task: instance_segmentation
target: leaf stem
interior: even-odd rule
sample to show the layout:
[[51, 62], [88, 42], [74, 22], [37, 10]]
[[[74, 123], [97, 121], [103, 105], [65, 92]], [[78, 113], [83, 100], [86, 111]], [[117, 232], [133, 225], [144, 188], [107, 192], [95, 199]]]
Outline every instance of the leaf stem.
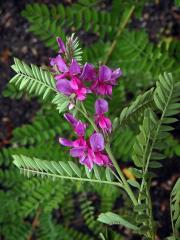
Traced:
[[117, 43], [117, 40], [118, 38], [121, 34], [127, 25], [135, 9], [135, 8], [134, 4], [129, 10], [129, 12], [128, 12], [126, 17], [122, 23], [120, 21], [120, 25], [119, 25], [117, 33], [113, 42], [112, 43], [112, 44], [106, 56], [104, 62], [103, 60], [103, 64], [106, 64], [108, 61]]
[[118, 186], [123, 188], [122, 184], [117, 182], [111, 182], [104, 180], [92, 179], [77, 177], [65, 176], [52, 173], [49, 173], [36, 170], [21, 168], [19, 168], [20, 170], [24, 172], [25, 171], [31, 173], [42, 175], [46, 175], [48, 176], [60, 178], [65, 179], [80, 181], [93, 182], [98, 183], [102, 183]]
[[[137, 201], [132, 190], [129, 185], [127, 181], [118, 164], [111, 151], [109, 144], [108, 143], [105, 147], [105, 149], [115, 168], [117, 172], [120, 177], [121, 181], [122, 181], [124, 190], [126, 191], [132, 201], [134, 205], [137, 205]], [[76, 106], [77, 111], [78, 109], [90, 123], [96, 132], [99, 132], [99, 130], [93, 120], [88, 116], [87, 115], [83, 110], [77, 107]]]

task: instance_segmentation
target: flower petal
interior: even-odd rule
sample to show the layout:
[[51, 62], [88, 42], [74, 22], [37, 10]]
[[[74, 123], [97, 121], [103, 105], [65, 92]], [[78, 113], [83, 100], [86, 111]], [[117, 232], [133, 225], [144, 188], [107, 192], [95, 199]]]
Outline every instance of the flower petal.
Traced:
[[102, 134], [100, 133], [94, 133], [90, 138], [90, 144], [93, 151], [96, 152], [102, 151], [104, 148], [104, 138]]
[[108, 67], [106, 65], [102, 65], [99, 69], [99, 81], [102, 82], [110, 81], [112, 73], [112, 70]]
[[87, 145], [86, 141], [83, 137], [79, 137], [77, 140], [73, 141], [73, 147], [87, 147]]
[[85, 154], [84, 151], [85, 153], [85, 148], [83, 147], [78, 147], [76, 148], [72, 148], [70, 151], [70, 155], [73, 157], [81, 157]]
[[85, 64], [82, 71], [80, 78], [81, 79], [84, 81], [94, 81], [96, 78], [96, 71], [93, 65], [88, 63], [85, 63]]
[[86, 166], [88, 166], [86, 167], [90, 170], [88, 171], [91, 171], [93, 167], [93, 162], [91, 158], [87, 155], [88, 156], [84, 156], [80, 158], [80, 163]]
[[117, 69], [112, 72], [112, 79], [116, 79], [120, 77], [122, 74], [122, 72], [120, 68]]
[[79, 74], [81, 70], [80, 67], [80, 66], [76, 60], [74, 59], [73, 58], [69, 69], [70, 74], [75, 75]]
[[59, 54], [56, 58], [56, 64], [58, 67], [59, 71], [63, 72], [67, 72], [68, 70], [68, 68], [66, 64], [60, 55]]
[[96, 114], [103, 114], [107, 112], [108, 112], [108, 102], [106, 100], [102, 99], [97, 99], [95, 103], [95, 110]]
[[64, 113], [64, 117], [74, 128], [78, 122], [78, 120], [70, 113], [66, 113], [65, 115]]
[[97, 154], [96, 152], [93, 160], [94, 163], [100, 166], [107, 166], [111, 165], [111, 163], [107, 155], [103, 154], [99, 152]]
[[73, 77], [70, 82], [71, 88], [75, 90], [78, 90], [79, 86], [79, 79], [75, 77]]
[[84, 124], [80, 121], [78, 121], [77, 125], [76, 123], [75, 132], [76, 132], [78, 136], [84, 136], [85, 134], [86, 125]]
[[99, 119], [98, 123], [101, 129], [102, 129], [106, 130], [110, 133], [112, 129], [112, 125], [110, 119], [104, 116], [101, 116]]
[[61, 38], [59, 37], [56, 38], [56, 39], [60, 49], [59, 53], [65, 53], [66, 50], [65, 45]]
[[65, 95], [69, 96], [70, 95], [74, 92], [73, 91], [70, 85], [70, 81], [69, 81], [65, 79], [61, 79], [57, 81], [56, 86], [57, 90]]
[[67, 139], [63, 138], [59, 138], [59, 143], [64, 146], [71, 147], [73, 146], [73, 142]]

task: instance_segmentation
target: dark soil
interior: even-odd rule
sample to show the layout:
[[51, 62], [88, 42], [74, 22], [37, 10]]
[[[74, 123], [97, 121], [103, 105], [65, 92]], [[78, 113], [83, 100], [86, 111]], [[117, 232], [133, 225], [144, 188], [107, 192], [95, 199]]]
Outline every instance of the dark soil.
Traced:
[[[0, 147], [9, 146], [12, 135], [12, 130], [16, 127], [31, 121], [36, 112], [39, 108], [39, 105], [36, 99], [29, 101], [25, 97], [19, 100], [15, 100], [3, 97], [2, 92], [10, 78], [14, 75], [9, 66], [13, 63], [13, 56], [22, 59], [27, 62], [41, 65], [48, 64], [49, 57], [54, 55], [53, 51], [45, 47], [41, 41], [37, 39], [34, 35], [28, 32], [28, 23], [24, 18], [20, 16], [20, 13], [24, 8], [27, 3], [35, 2], [52, 3], [58, 3], [63, 2], [66, 4], [71, 3], [71, 1], [57, 1], [49, 0], [43, 1], [23, 0], [19, 1], [11, 0], [6, 1], [0, 1], [0, 33], [1, 37], [0, 52], [0, 122]], [[160, 35], [170, 36], [179, 40], [180, 34], [179, 10], [173, 6], [172, 1], [168, 0], [163, 0], [157, 6], [156, 4], [145, 6], [142, 20], [134, 20], [132, 26], [146, 28], [152, 41], [158, 41]], [[153, 181], [152, 194], [154, 209], [155, 218], [160, 222], [159, 231], [158, 233], [161, 240], [171, 232], [169, 213], [169, 194], [172, 187], [178, 174], [179, 160], [175, 159], [172, 164], [170, 160], [165, 163], [168, 165], [158, 172], [158, 179]], [[171, 169], [167, 166], [174, 166]], [[134, 240], [139, 238], [133, 237]]]

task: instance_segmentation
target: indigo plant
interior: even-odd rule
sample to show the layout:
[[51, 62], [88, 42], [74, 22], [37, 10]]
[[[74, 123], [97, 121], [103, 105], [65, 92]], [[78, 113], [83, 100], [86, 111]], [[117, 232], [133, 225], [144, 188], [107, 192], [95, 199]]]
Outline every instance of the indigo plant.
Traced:
[[[173, 128], [171, 125], [179, 120], [173, 116], [179, 113], [180, 82], [174, 80], [173, 74], [165, 72], [159, 75], [159, 79], [154, 86], [139, 96], [128, 106], [123, 109], [120, 114], [112, 118], [108, 117], [109, 107], [114, 92], [121, 83], [123, 76], [123, 69], [117, 68], [112, 69], [104, 64], [102, 64], [97, 67], [90, 63], [82, 64], [81, 49], [80, 50], [78, 39], [73, 35], [64, 42], [59, 37], [57, 38], [58, 48], [58, 55], [50, 59], [50, 63], [47, 69], [37, 67], [36, 65], [28, 65], [16, 58], [12, 67], [16, 74], [10, 82], [16, 85], [20, 90], [24, 89], [26, 92], [40, 96], [45, 99], [46, 103], [50, 102], [55, 105], [59, 113], [64, 113], [64, 119], [68, 122], [69, 128], [66, 124], [63, 132], [63, 124], [59, 138], [59, 147], [62, 151], [66, 151], [67, 159], [63, 160], [60, 159], [56, 160], [51, 159], [51, 152], [49, 152], [48, 158], [44, 160], [46, 154], [41, 158], [28, 153], [24, 154], [13, 154], [13, 163], [19, 168], [21, 173], [28, 176], [51, 177], [56, 181], [56, 185], [50, 184], [48, 188], [58, 187], [58, 183], [57, 179], [84, 182], [90, 182], [93, 186], [98, 184], [114, 186], [118, 191], [122, 191], [128, 196], [130, 203], [130, 211], [125, 215], [121, 215], [115, 212], [108, 211], [99, 215], [97, 220], [108, 225], [120, 225], [130, 229], [144, 238], [155, 240], [156, 236], [157, 223], [154, 219], [150, 191], [152, 179], [156, 176], [153, 170], [162, 166], [162, 161], [165, 157], [164, 150], [166, 147], [166, 139], [168, 139]], [[116, 141], [116, 135], [120, 128], [123, 132], [126, 126], [128, 127], [134, 119], [139, 123], [139, 129], [136, 129], [137, 134], [133, 145], [132, 158], [134, 165], [132, 172], [135, 177], [132, 179], [128, 179], [120, 167], [118, 161], [114, 156], [112, 149]], [[180, 224], [179, 206], [180, 196], [180, 182], [178, 179], [170, 196], [170, 205], [172, 228], [172, 235], [166, 239], [173, 240], [178, 239], [178, 231]], [[98, 234], [100, 239], [110, 239], [102, 229]], [[92, 231], [97, 231], [94, 218], [91, 225]], [[46, 152], [46, 147], [44, 144], [42, 147]], [[66, 184], [62, 184], [61, 188], [65, 187]], [[89, 209], [86, 204], [86, 211]]]

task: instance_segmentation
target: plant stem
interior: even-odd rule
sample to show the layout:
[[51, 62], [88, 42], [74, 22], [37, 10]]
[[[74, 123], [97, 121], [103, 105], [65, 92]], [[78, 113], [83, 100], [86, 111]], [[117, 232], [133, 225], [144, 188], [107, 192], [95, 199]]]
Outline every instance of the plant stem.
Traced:
[[[125, 177], [118, 164], [111, 151], [109, 144], [108, 143], [105, 147], [105, 149], [116, 170], [119, 176], [120, 176], [121, 182], [122, 180], [124, 190], [126, 191], [132, 201], [134, 205], [137, 205], [138, 203], [131, 188], [130, 187]], [[87, 115], [84, 111], [84, 108], [82, 111], [80, 108], [76, 107], [84, 116], [90, 123], [96, 132], [99, 132], [99, 130], [93, 120], [89, 117]], [[84, 105], [83, 107], [85, 108]]]
[[127, 193], [132, 201], [134, 205], [137, 205], [137, 201], [132, 190], [129, 185], [125, 177], [118, 164], [111, 151], [109, 144], [107, 144], [105, 148], [107, 153], [108, 153], [109, 157], [111, 160], [121, 179], [123, 183], [124, 187], [124, 189]]
[[116, 36], [107, 54], [103, 63], [104, 64], [106, 64], [108, 61], [117, 43], [117, 40], [118, 38], [121, 34], [125, 28], [133, 13], [135, 8], [134, 4], [129, 10], [129, 12], [128, 12], [126, 17], [122, 23], [120, 23]]
[[150, 194], [150, 190], [149, 187], [146, 187], [147, 201], [149, 209], [148, 208], [150, 219], [149, 218], [150, 225], [149, 223], [150, 227], [150, 235], [152, 238], [152, 240], [155, 240], [155, 236], [154, 223], [152, 209], [152, 203]]

